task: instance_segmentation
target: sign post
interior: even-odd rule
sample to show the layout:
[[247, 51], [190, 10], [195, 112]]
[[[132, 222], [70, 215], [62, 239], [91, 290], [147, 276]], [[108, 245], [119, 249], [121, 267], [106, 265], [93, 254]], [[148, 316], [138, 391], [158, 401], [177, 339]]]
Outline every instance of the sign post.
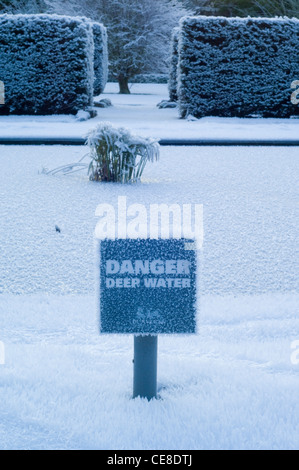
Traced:
[[133, 391], [133, 398], [140, 397], [150, 400], [157, 397], [157, 360], [158, 340], [158, 336], [150, 335], [145, 336], [141, 335], [138, 336], [134, 335], [134, 368]]
[[194, 240], [180, 239], [131, 239], [101, 240], [100, 248], [100, 333], [111, 334], [134, 334], [134, 366], [133, 397], [143, 397], [149, 400], [157, 396], [157, 356], [158, 334], [192, 334], [196, 333], [197, 269], [196, 246]]

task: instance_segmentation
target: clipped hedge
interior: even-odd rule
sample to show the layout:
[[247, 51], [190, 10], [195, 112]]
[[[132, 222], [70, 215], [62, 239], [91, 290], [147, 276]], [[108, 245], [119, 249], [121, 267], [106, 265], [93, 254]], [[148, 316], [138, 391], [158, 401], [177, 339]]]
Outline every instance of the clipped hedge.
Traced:
[[284, 18], [262, 19], [256, 18], [186, 17], [181, 20], [179, 46], [179, 65], [178, 88], [180, 113], [183, 118], [190, 114], [198, 118], [205, 116], [242, 117], [260, 116], [264, 117], [285, 118], [299, 114], [299, 108], [291, 103], [291, 85], [294, 80], [299, 78], [299, 62], [298, 58], [299, 42], [299, 20]]
[[79, 110], [91, 105], [93, 101], [94, 69], [94, 45], [92, 25], [85, 19], [76, 18], [53, 15], [0, 15], [0, 79], [4, 82], [6, 95], [5, 106], [0, 107], [0, 114], [56, 114], [69, 113], [74, 114]]
[[98, 23], [93, 23], [94, 45], [94, 72], [95, 76], [94, 87], [94, 95], [96, 96], [102, 94], [104, 90], [107, 83], [108, 77], [108, 49], [107, 30], [102, 24]]
[[179, 28], [174, 28], [173, 30], [171, 44], [171, 54], [170, 71], [168, 84], [168, 88], [170, 101], [174, 101], [174, 102], [178, 100], [177, 87], [177, 81], [178, 65], [179, 57], [178, 52], [179, 32]]

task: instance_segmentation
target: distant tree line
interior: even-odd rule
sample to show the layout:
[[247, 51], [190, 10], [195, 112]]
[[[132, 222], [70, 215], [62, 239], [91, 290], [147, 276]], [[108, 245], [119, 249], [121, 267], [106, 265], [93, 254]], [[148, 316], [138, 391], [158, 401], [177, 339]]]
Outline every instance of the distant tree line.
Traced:
[[231, 17], [238, 16], [242, 17], [251, 16], [269, 17], [280, 16], [299, 17], [299, 0], [182, 0], [186, 7], [190, 8], [196, 14], [211, 16], [210, 15]]

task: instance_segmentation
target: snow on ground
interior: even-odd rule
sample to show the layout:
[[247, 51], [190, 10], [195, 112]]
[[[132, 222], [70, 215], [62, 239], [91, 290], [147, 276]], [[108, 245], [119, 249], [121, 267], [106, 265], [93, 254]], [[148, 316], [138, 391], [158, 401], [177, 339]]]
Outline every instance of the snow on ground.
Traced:
[[96, 98], [97, 102], [103, 98], [110, 98], [114, 107], [98, 110], [98, 118], [85, 122], [78, 122], [74, 116], [0, 116], [0, 137], [84, 137], [89, 129], [101, 121], [111, 121], [114, 125], [128, 127], [135, 133], [160, 139], [215, 139], [224, 140], [228, 139], [245, 140], [249, 139], [256, 140], [285, 140], [298, 141], [298, 133], [299, 123], [298, 119], [249, 119], [208, 117], [194, 122], [179, 119], [178, 109], [158, 109], [156, 105], [163, 99], [168, 99], [167, 85], [155, 84], [131, 84], [131, 95], [118, 95], [118, 84], [108, 83], [105, 90], [104, 94]]
[[0, 448], [71, 449], [185, 449], [298, 448], [299, 435], [298, 366], [292, 366], [290, 359], [290, 340], [298, 331], [299, 326], [296, 311], [297, 297], [293, 294], [266, 294], [258, 296], [204, 296], [199, 317], [200, 335], [192, 337], [160, 337], [158, 369], [160, 400], [149, 402], [140, 399], [131, 400], [133, 339], [129, 336], [98, 336], [94, 312], [94, 299], [90, 296], [59, 296], [35, 294], [30, 296], [3, 295], [1, 302], [1, 333], [6, 345], [7, 364], [0, 367]]
[[[78, 147], [1, 147], [0, 214], [0, 340], [5, 344], [6, 364], [0, 366], [0, 449], [15, 448], [182, 449], [298, 448], [299, 439], [298, 366], [291, 363], [291, 343], [299, 338], [298, 301], [298, 183], [298, 148], [260, 148], [232, 147], [180, 148], [162, 147], [160, 162], [147, 165], [142, 183], [128, 186], [90, 183], [84, 174], [48, 176], [40, 172], [44, 166], [51, 169], [65, 163], [77, 161], [88, 149]], [[159, 401], [131, 400], [133, 339], [129, 336], [99, 336], [96, 313], [94, 251], [93, 233], [98, 219], [94, 216], [97, 205], [104, 202], [116, 204], [118, 196], [127, 196], [129, 203], [204, 203], [205, 240], [200, 271], [201, 306], [198, 316], [199, 336], [159, 337]], [[61, 233], [55, 232], [55, 224], [60, 227]]]

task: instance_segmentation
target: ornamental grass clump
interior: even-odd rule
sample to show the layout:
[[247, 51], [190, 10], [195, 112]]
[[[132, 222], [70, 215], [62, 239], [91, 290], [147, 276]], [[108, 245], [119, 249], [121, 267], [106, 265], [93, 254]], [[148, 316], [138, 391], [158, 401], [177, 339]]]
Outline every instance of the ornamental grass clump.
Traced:
[[152, 162], [159, 159], [160, 147], [157, 142], [149, 138], [142, 138], [137, 136], [133, 136], [130, 131], [124, 128], [115, 128], [109, 123], [102, 123], [94, 129], [90, 131], [87, 137], [87, 144], [90, 148], [90, 153], [91, 161], [88, 169], [88, 173], [90, 180], [95, 181], [125, 183], [139, 181], [146, 165], [148, 161]]

